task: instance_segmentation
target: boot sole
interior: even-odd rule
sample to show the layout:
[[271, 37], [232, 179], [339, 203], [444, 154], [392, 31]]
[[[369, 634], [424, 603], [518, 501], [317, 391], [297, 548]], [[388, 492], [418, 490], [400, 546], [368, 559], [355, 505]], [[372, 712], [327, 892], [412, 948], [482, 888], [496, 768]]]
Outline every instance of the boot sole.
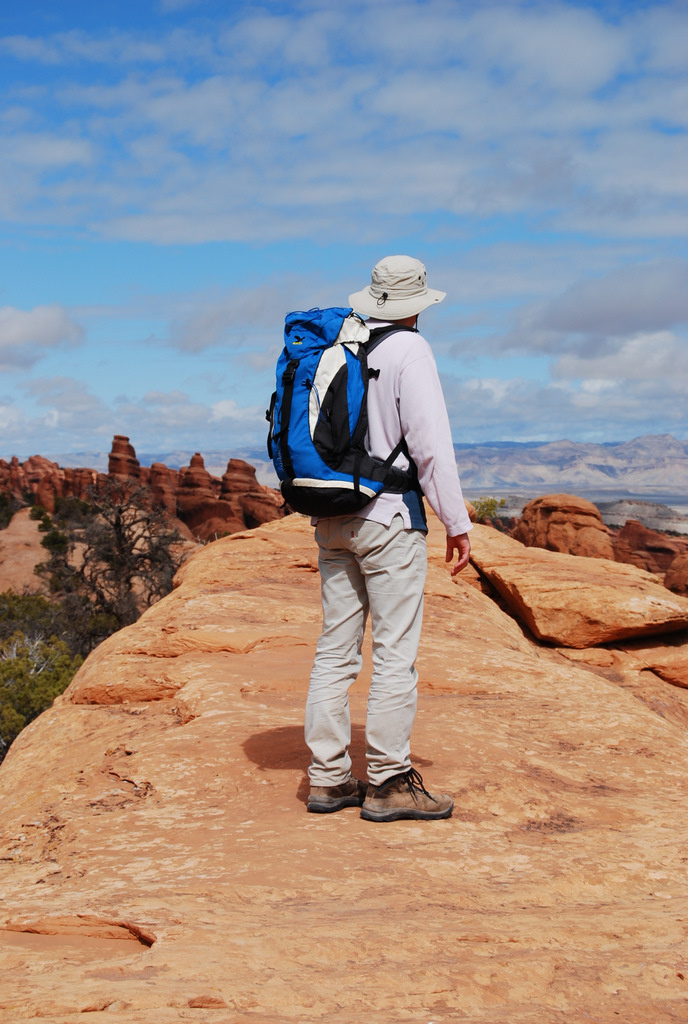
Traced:
[[401, 820], [434, 820], [445, 819], [451, 816], [453, 809], [453, 803], [449, 808], [442, 812], [423, 811], [418, 809], [406, 808], [398, 808], [386, 811], [377, 811], [369, 809], [364, 806], [361, 808], [360, 817], [366, 820], [382, 822]]
[[347, 797], [339, 800], [328, 802], [315, 801], [307, 803], [307, 810], [312, 813], [332, 813], [348, 807], [361, 807], [361, 799], [354, 797]]

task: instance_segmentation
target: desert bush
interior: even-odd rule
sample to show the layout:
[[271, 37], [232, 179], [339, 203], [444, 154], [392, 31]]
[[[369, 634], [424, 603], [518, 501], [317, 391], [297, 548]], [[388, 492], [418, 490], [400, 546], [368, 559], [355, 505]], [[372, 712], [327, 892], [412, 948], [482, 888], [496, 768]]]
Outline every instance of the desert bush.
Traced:
[[87, 502], [70, 499], [58, 501], [42, 543], [51, 557], [36, 567], [36, 572], [47, 582], [50, 592], [60, 603], [73, 623], [81, 623], [82, 635], [81, 653], [85, 654], [111, 633], [134, 622], [147, 607], [172, 590], [173, 577], [182, 560], [179, 534], [170, 528], [164, 510], [151, 508], [149, 496], [145, 490], [131, 488], [131, 482], [109, 479], [103, 489], [91, 493]]
[[5, 529], [9, 524], [16, 511], [21, 507], [21, 503], [17, 501], [10, 495], [4, 494], [0, 494], [0, 530]]
[[49, 640], [33, 639], [18, 631], [0, 642], [0, 761], [4, 757], [9, 746], [23, 728], [51, 705], [54, 700], [68, 685], [83, 660], [80, 656], [73, 657], [66, 643], [52, 636]]
[[476, 511], [477, 522], [480, 523], [497, 518], [499, 511], [505, 507], [506, 503], [505, 499], [498, 499], [495, 497], [488, 497], [482, 496], [472, 503]]
[[66, 642], [70, 648], [72, 654], [78, 653], [78, 648], [73, 644], [71, 625], [69, 618], [63, 607], [57, 602], [52, 602], [41, 594], [33, 593], [17, 594], [11, 590], [0, 593], [0, 644], [18, 632], [22, 633], [27, 639], [33, 642], [55, 637]]

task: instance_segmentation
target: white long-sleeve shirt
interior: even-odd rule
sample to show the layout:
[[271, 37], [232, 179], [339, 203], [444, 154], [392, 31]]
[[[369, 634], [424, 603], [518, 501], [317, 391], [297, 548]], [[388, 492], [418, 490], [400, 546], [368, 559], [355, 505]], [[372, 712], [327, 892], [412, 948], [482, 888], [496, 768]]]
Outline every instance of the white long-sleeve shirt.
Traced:
[[[416, 464], [422, 491], [450, 536], [456, 536], [471, 530], [471, 523], [466, 511], [457, 469], [447, 409], [434, 357], [429, 344], [421, 334], [400, 329], [399, 333], [386, 337], [370, 354], [369, 367], [380, 370], [378, 379], [370, 379], [367, 400], [369, 426], [366, 448], [376, 458], [384, 460], [404, 436], [410, 454]], [[389, 525], [396, 514], [402, 514], [406, 529], [418, 525], [402, 495], [384, 492], [357, 514], [361, 517]], [[402, 453], [395, 462], [396, 468], [407, 468], [408, 461]], [[370, 329], [391, 323], [372, 319], [366, 322]]]

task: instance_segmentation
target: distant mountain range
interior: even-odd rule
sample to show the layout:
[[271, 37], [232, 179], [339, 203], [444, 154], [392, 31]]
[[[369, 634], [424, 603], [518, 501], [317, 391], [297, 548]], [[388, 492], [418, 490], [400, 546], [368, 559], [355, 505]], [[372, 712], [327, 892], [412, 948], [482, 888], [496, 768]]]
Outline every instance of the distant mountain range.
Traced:
[[[464, 491], [469, 495], [487, 492], [498, 495], [513, 492], [526, 495], [560, 492], [574, 493], [592, 498], [637, 497], [678, 500], [688, 504], [688, 441], [677, 440], [671, 434], [642, 436], [627, 442], [596, 444], [563, 440], [551, 442], [496, 442], [454, 445]], [[202, 452], [206, 468], [213, 475], [222, 476], [230, 458], [241, 458], [255, 466], [260, 482], [275, 486], [276, 477], [262, 449], [218, 450]], [[62, 466], [85, 466], [102, 471], [107, 469], [108, 454], [100, 452], [79, 452], [68, 454], [55, 454], [46, 456]], [[142, 465], [159, 462], [176, 469], [189, 464], [193, 450], [137, 454]]]
[[627, 442], [599, 444], [566, 441], [521, 443], [504, 442], [473, 445], [455, 445], [458, 465], [464, 489], [469, 492], [479, 489], [489, 489], [498, 493], [513, 490], [526, 494], [560, 491], [587, 496], [610, 497], [640, 496], [657, 498], [680, 497], [688, 498], [688, 441], [681, 441], [667, 434], [643, 436]]

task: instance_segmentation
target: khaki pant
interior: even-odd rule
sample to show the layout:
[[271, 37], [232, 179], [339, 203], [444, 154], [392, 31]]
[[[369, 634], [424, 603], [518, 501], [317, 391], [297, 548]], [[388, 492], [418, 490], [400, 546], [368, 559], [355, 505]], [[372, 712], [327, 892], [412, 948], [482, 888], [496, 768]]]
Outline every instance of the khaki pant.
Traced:
[[405, 529], [401, 517], [396, 515], [390, 527], [350, 515], [321, 520], [316, 527], [322, 588], [323, 630], [318, 642], [306, 706], [305, 735], [312, 757], [309, 775], [312, 786], [340, 785], [351, 776], [351, 763], [348, 750], [351, 736], [348, 691], [362, 667], [361, 649], [367, 618], [370, 614], [373, 643], [373, 672], [368, 700], [366, 728], [366, 751], [369, 781], [375, 785], [410, 768], [410, 739], [417, 703], [415, 662], [420, 636], [427, 561], [425, 532]]

